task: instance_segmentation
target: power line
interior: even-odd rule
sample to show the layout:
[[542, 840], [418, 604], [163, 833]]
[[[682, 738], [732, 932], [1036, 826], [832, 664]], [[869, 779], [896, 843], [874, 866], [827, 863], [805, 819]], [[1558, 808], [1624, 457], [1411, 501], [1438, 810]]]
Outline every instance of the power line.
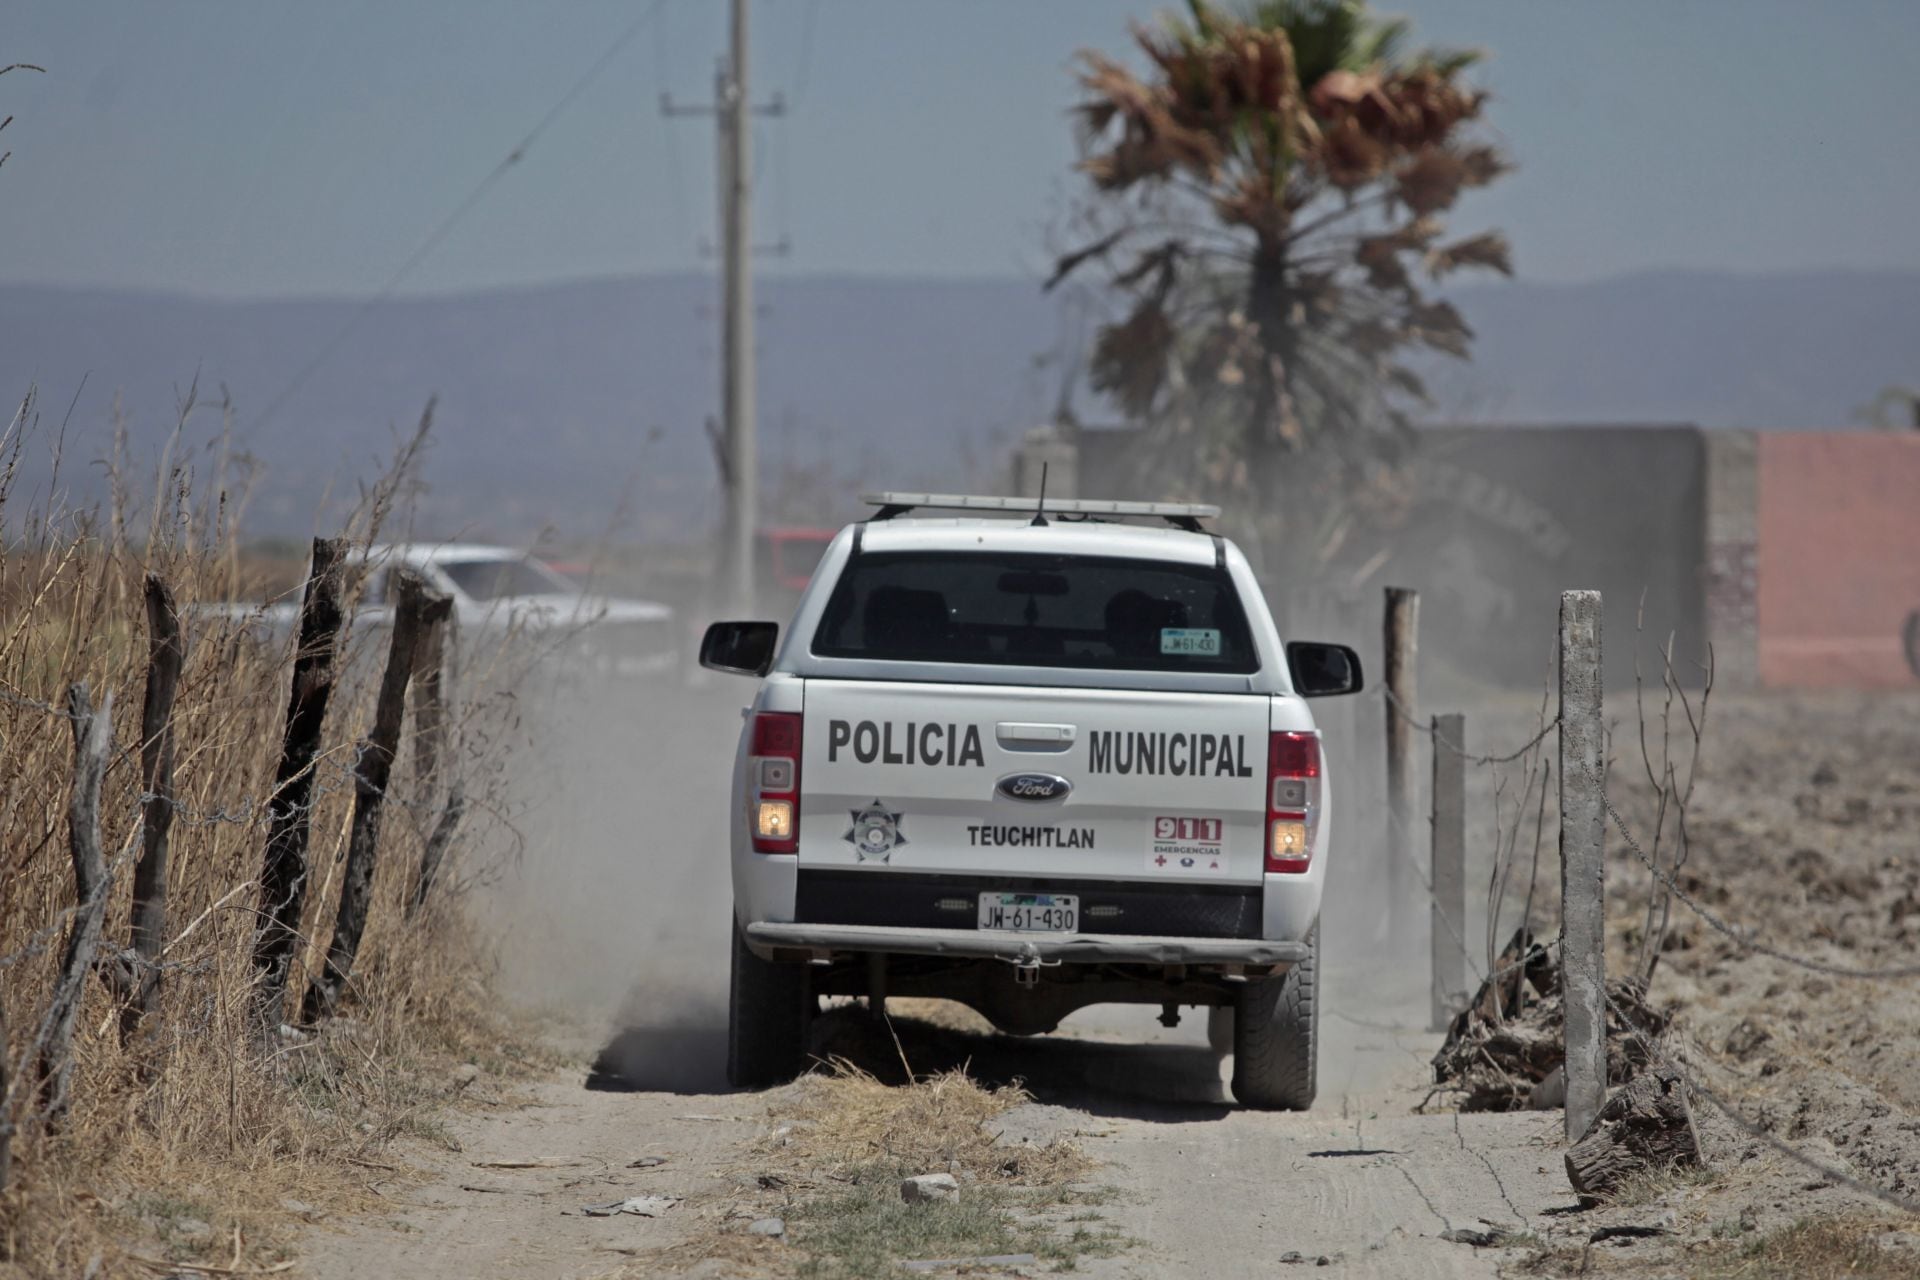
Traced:
[[[672, 191], [676, 239], [684, 244], [691, 239], [691, 226], [677, 140], [677, 131], [666, 128], [663, 132], [665, 138], [669, 173], [669, 184]], [[654, 55], [656, 83], [663, 86], [668, 83], [671, 75], [669, 42], [671, 28], [669, 23], [663, 22], [654, 27], [652, 44]]]
[[810, 0], [804, 17], [803, 30], [797, 69], [793, 77], [792, 105], [796, 110], [804, 99], [810, 79], [815, 29], [821, 0]]
[[446, 217], [428, 235], [373, 294], [362, 303], [335, 334], [268, 404], [256, 421], [248, 429], [249, 433], [261, 431], [312, 376], [332, 357], [374, 309], [389, 299], [411, 272], [441, 244], [510, 169], [520, 161], [550, 126], [591, 86], [625, 48], [663, 11], [669, 0], [654, 0], [644, 14], [615, 38], [576, 81]]

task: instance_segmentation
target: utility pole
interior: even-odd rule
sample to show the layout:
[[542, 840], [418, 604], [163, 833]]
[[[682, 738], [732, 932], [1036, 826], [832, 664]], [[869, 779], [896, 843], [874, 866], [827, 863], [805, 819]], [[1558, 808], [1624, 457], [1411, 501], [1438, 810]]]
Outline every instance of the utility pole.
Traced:
[[729, 605], [739, 617], [750, 617], [754, 607], [754, 542], [758, 503], [754, 314], [751, 262], [755, 251], [751, 237], [751, 117], [784, 115], [784, 102], [777, 96], [768, 104], [753, 106], [749, 94], [749, 0], [731, 0], [730, 51], [717, 72], [712, 106], [677, 106], [663, 92], [661, 110], [667, 116], [712, 115], [718, 127], [719, 213], [723, 267], [722, 377], [723, 477], [728, 497], [724, 543]]

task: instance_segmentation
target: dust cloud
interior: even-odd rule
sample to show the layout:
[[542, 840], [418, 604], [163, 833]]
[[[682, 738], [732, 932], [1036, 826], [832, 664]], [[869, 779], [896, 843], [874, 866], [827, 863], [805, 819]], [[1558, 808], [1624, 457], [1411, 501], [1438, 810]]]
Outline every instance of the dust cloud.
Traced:
[[[526, 844], [516, 867], [491, 888], [487, 905], [499, 942], [501, 990], [516, 1005], [556, 1015], [570, 1040], [592, 1059], [589, 1087], [700, 1092], [723, 1090], [731, 889], [725, 828], [731, 763], [743, 707], [753, 694], [753, 681], [715, 676], [697, 691], [669, 679], [594, 685], [577, 681], [525, 701], [511, 807]], [[1346, 708], [1320, 703], [1337, 784], [1336, 840], [1322, 925], [1321, 1106], [1338, 1109], [1408, 1075], [1406, 1049], [1391, 1029], [1421, 1027], [1426, 1015], [1424, 910], [1417, 930], [1389, 930], [1384, 911], [1377, 744], [1365, 731], [1379, 705], [1369, 698]], [[1218, 1104], [1228, 1097], [1206, 1046], [1205, 1011], [1185, 1010], [1178, 1028], [1161, 1027], [1158, 1006], [1099, 1006], [1071, 1016], [1055, 1038], [967, 1048], [981, 1065], [1000, 1062], [1040, 1092], [1071, 1101], [1121, 1093], [1145, 1101]]]
[[[610, 1089], [722, 1090], [731, 898], [726, 829], [729, 777], [742, 708], [755, 691], [751, 680], [713, 675], [696, 691], [673, 677], [597, 682], [576, 677], [520, 703], [523, 736], [507, 804], [526, 843], [519, 863], [491, 891], [488, 904], [500, 941], [500, 987], [516, 1004], [560, 1015], [595, 1062], [589, 1084]], [[1378, 611], [1316, 598], [1273, 601], [1284, 635], [1353, 643], [1361, 652], [1371, 687], [1360, 696], [1316, 702], [1331, 786], [1333, 839], [1321, 924], [1321, 1108], [1336, 1108], [1413, 1080], [1407, 1036], [1424, 1030], [1428, 1018], [1428, 908], [1417, 874], [1406, 877], [1417, 898], [1398, 922], [1389, 920], [1387, 901], [1391, 859], [1409, 856], [1424, 870], [1430, 839], [1424, 819], [1394, 848], [1385, 818], [1383, 702]], [[1157, 1006], [1099, 1006], [1071, 1016], [1061, 1034], [1114, 1047], [1121, 1043], [1161, 1047], [1179, 1079], [1117, 1059], [1113, 1087], [1191, 1101], [1224, 1099], [1216, 1073], [1198, 1066], [1206, 1039], [1205, 1011], [1186, 1010], [1177, 1029], [1160, 1026]], [[1474, 643], [1472, 635], [1437, 635], [1423, 634], [1422, 711], [1466, 710], [1473, 749], [1504, 748], [1527, 737], [1540, 694], [1498, 690], [1460, 678], [1444, 657]], [[1492, 855], [1491, 770], [1471, 770], [1467, 938], [1470, 976], [1484, 968]], [[1013, 1067], [1043, 1091], [1052, 1073], [1065, 1093], [1104, 1089], [1069, 1045], [1021, 1050], [1002, 1044]], [[1429, 758], [1424, 741], [1418, 748], [1416, 813], [1425, 814]], [[1509, 902], [1501, 932], [1510, 933], [1517, 916]], [[1541, 635], [1541, 680], [1552, 633]], [[1525, 894], [1524, 871], [1513, 877], [1512, 895]], [[1516, 793], [1525, 778], [1515, 769], [1506, 783]]]
[[723, 1090], [731, 892], [727, 839], [727, 791], [741, 709], [754, 693], [751, 680], [716, 678], [706, 690], [689, 690], [666, 678], [597, 683], [574, 678], [523, 710], [524, 747], [513, 800], [525, 847], [517, 867], [491, 890], [490, 905], [500, 938], [502, 990], [515, 1004], [556, 1015], [592, 1043], [592, 1087], [707, 1092]]

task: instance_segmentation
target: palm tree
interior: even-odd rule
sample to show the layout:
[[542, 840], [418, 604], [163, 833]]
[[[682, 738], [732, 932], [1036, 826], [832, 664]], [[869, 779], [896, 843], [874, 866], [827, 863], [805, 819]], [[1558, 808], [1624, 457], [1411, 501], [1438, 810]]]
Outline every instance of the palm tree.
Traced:
[[[1081, 53], [1080, 165], [1093, 190], [1080, 211], [1081, 244], [1059, 258], [1050, 286], [1095, 269], [1122, 306], [1096, 337], [1089, 370], [1092, 385], [1148, 426], [1141, 461], [1163, 480], [1289, 498], [1393, 489], [1390, 462], [1410, 404], [1425, 400], [1425, 388], [1403, 357], [1422, 349], [1465, 358], [1472, 334], [1453, 305], [1427, 296], [1426, 285], [1464, 267], [1510, 272], [1507, 242], [1492, 232], [1446, 242], [1444, 217], [1464, 191], [1488, 184], [1509, 167], [1497, 149], [1472, 133], [1486, 98], [1461, 79], [1478, 54], [1408, 49], [1406, 22], [1373, 17], [1362, 0], [1258, 0], [1232, 12], [1203, 0], [1189, 0], [1186, 15], [1132, 32], [1149, 68], [1144, 78], [1099, 52]], [[1301, 521], [1268, 521], [1263, 541], [1300, 547]], [[1323, 553], [1340, 535], [1325, 526], [1310, 541]]]

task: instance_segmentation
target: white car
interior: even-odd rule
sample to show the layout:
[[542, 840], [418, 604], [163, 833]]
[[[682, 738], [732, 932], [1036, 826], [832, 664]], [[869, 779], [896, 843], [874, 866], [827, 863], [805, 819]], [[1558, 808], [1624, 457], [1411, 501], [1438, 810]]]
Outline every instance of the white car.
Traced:
[[[1244, 555], [1202, 526], [1218, 509], [1192, 504], [1055, 501], [882, 493], [872, 519], [845, 528], [829, 546], [783, 640], [770, 622], [717, 622], [705, 636], [700, 661], [715, 669], [761, 676], [736, 753], [730, 823], [735, 909], [728, 1072], [738, 1086], [774, 1083], [802, 1067], [809, 1019], [821, 995], [926, 996], [961, 1000], [1010, 1033], [1045, 1033], [1076, 1009], [1105, 1001], [1207, 1007], [1216, 1046], [1234, 1052], [1234, 1095], [1252, 1107], [1306, 1108], [1315, 1096], [1315, 942], [1331, 835], [1320, 739], [1305, 698], [1359, 689], [1359, 658], [1347, 646], [1282, 642]], [[959, 511], [957, 518], [913, 517], [914, 510]]]
[[[665, 676], [678, 672], [679, 637], [672, 608], [660, 603], [604, 597], [588, 593], [522, 549], [466, 543], [375, 544], [364, 553], [366, 573], [354, 617], [355, 634], [368, 634], [389, 622], [393, 603], [389, 587], [391, 571], [402, 566], [420, 575], [430, 590], [452, 598], [455, 634], [464, 655], [486, 653], [509, 636], [518, 635], [535, 645], [549, 644], [572, 665], [584, 665], [598, 673], [620, 676]], [[263, 606], [236, 604], [202, 606], [203, 610], [275, 637], [287, 636], [297, 625], [300, 606], [298, 598]]]

